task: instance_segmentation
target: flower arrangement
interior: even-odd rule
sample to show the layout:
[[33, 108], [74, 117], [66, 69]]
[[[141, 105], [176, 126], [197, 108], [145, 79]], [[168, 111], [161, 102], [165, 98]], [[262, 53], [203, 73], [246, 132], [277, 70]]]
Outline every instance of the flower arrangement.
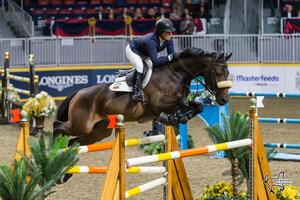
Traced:
[[218, 104], [214, 95], [213, 95], [207, 91], [203, 91], [196, 93], [192, 93], [188, 96], [188, 100], [190, 101], [194, 101], [201, 102], [204, 104], [209, 105], [218, 105]]
[[28, 100], [23, 107], [23, 110], [27, 112], [29, 117], [46, 117], [48, 118], [52, 116], [55, 112], [57, 107], [56, 107], [54, 99], [46, 92], [42, 91], [33, 98], [29, 98]]
[[[203, 194], [200, 196], [199, 200], [215, 200], [219, 199], [226, 200], [231, 200], [233, 199], [233, 195], [232, 184], [224, 182], [225, 181], [219, 181], [218, 183], [211, 187], [207, 186], [207, 189], [205, 189]], [[239, 194], [239, 200], [244, 200], [248, 199], [248, 195], [244, 192], [240, 191]]]
[[283, 200], [296, 199], [300, 199], [300, 187], [296, 188], [295, 186], [289, 185], [290, 186], [286, 186], [284, 190], [282, 192], [279, 187], [274, 187], [275, 189], [275, 191], [277, 199]]

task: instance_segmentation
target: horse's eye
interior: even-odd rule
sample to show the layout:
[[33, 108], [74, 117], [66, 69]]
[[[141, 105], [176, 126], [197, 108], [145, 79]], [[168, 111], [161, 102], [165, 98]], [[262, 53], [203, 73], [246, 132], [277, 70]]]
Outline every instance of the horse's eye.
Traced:
[[221, 76], [222, 74], [218, 72], [216, 72], [216, 76]]

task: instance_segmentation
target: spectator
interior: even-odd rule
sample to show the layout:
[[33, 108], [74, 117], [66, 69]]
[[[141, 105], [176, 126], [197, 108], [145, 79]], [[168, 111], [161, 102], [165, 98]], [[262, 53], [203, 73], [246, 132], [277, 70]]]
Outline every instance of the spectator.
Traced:
[[294, 9], [294, 13], [296, 17], [300, 17], [300, 1], [296, 1], [295, 3], [294, 1], [294, 7], [293, 5]]
[[176, 18], [180, 18], [180, 14], [176, 11], [178, 10], [177, 7], [173, 7], [172, 10], [172, 12], [170, 14], [170, 18], [174, 18], [172, 19]]
[[195, 13], [194, 18], [204, 18], [208, 21], [206, 22], [209, 22], [209, 20], [211, 17], [210, 13], [206, 10], [205, 11], [205, 7], [201, 6], [199, 6], [198, 11]]
[[169, 13], [166, 13], [164, 7], [161, 7], [159, 11], [158, 17], [165, 18], [169, 18]]
[[180, 30], [182, 34], [189, 35], [193, 34], [194, 28], [194, 22], [191, 20], [189, 15], [188, 14], [186, 15], [184, 20], [180, 22]]
[[132, 15], [128, 12], [128, 8], [126, 7], [125, 6], [122, 10], [122, 14], [118, 17], [121, 19], [126, 19], [124, 18], [128, 16], [132, 17]]
[[283, 12], [282, 17], [288, 17], [286, 18], [296, 17], [298, 13], [296, 14], [294, 10], [292, 5], [287, 5], [286, 7], [286, 11]]
[[[180, 32], [185, 35], [192, 35], [194, 31], [194, 22], [192, 21], [191, 20], [189, 15], [187, 13], [184, 20], [180, 22]], [[182, 39], [181, 48], [191, 47], [192, 39], [191, 37], [183, 37]]]
[[112, 8], [110, 8], [108, 14], [108, 19], [116, 19], [115, 16], [114, 12]]
[[190, 16], [190, 12], [188, 8], [184, 8], [182, 15], [181, 13], [181, 18], [185, 18], [187, 14], [188, 15]]
[[100, 6], [98, 8], [98, 15], [97, 15], [99, 20], [106, 19], [107, 18], [107, 14], [105, 13], [103, 13], [103, 8], [104, 7]]
[[154, 9], [153, 8], [149, 8], [145, 18], [150, 19], [156, 19], [156, 14]]
[[184, 4], [184, 8], [188, 8], [189, 12], [189, 15], [192, 16], [196, 13], [197, 9], [197, 5], [192, 2], [192, 0], [187, 0], [185, 6]]
[[135, 10], [133, 19], [144, 19], [143, 15], [140, 8], [136, 8], [136, 10]]

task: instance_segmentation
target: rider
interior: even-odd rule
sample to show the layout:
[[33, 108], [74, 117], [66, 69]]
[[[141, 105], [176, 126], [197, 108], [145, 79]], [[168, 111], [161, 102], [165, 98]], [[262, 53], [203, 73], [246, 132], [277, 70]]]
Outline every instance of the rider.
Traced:
[[[132, 99], [135, 103], [140, 101], [143, 102], [144, 98], [141, 86], [141, 82], [143, 69], [143, 61], [142, 57], [150, 57], [154, 67], [164, 64], [172, 60], [174, 52], [174, 46], [172, 38], [172, 34], [175, 30], [173, 24], [170, 20], [166, 18], [162, 18], [156, 22], [155, 29], [156, 30], [154, 33], [150, 33], [131, 41], [127, 46], [125, 51], [128, 59], [135, 69], [134, 76], [133, 75]], [[168, 56], [158, 57], [158, 52], [165, 50], [163, 49], [167, 48]]]

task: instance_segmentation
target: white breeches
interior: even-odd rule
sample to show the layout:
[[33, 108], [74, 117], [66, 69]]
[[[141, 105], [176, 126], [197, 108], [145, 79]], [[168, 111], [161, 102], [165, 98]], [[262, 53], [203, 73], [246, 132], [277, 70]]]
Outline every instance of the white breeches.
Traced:
[[141, 57], [142, 56], [140, 56], [132, 51], [129, 44], [126, 47], [125, 52], [127, 57], [129, 61], [134, 67], [137, 71], [137, 72], [142, 73], [143, 71], [143, 61]]

